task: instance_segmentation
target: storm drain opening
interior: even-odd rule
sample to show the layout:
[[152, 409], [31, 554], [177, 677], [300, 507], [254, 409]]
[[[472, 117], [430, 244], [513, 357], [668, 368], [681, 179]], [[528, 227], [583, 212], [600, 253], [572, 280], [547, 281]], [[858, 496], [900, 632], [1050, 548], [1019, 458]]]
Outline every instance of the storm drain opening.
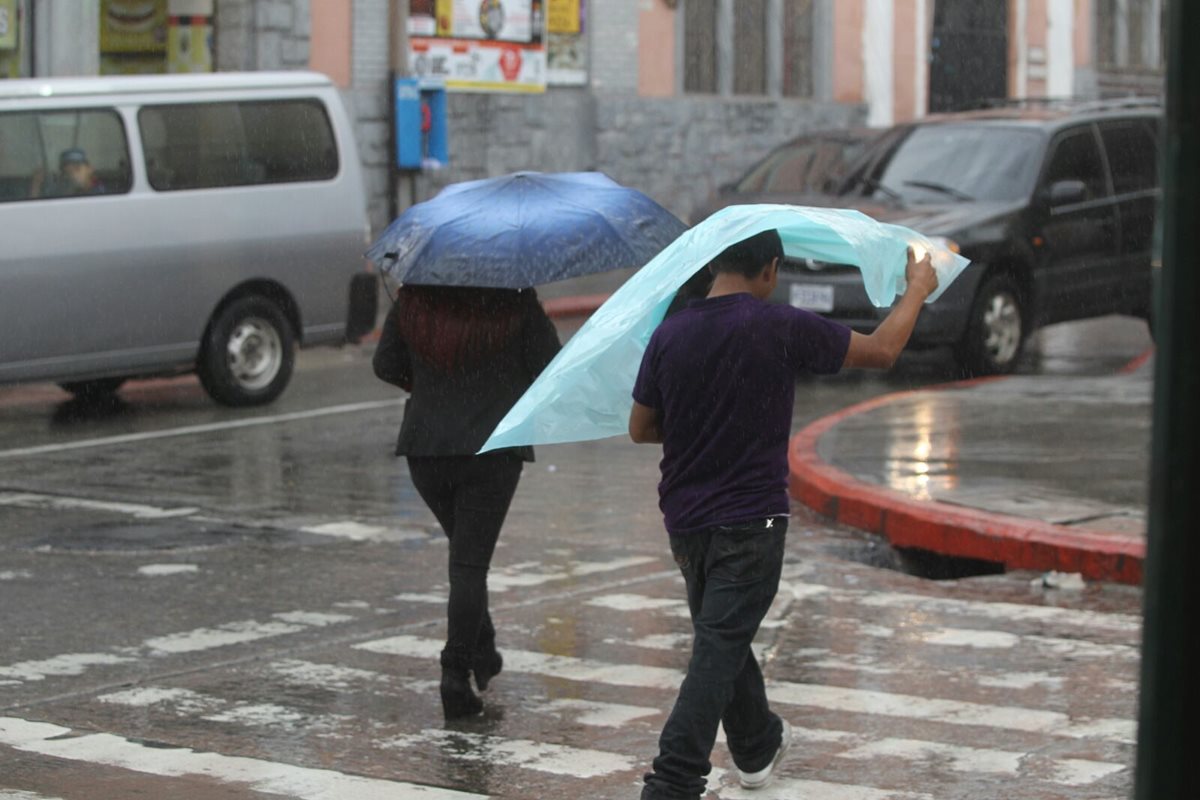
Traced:
[[869, 567], [894, 571], [928, 580], [941, 581], [1005, 574], [1006, 569], [1003, 563], [971, 558], [945, 555], [922, 549], [894, 547], [884, 538], [875, 534], [859, 532], [854, 540], [832, 543], [824, 548], [837, 556]]

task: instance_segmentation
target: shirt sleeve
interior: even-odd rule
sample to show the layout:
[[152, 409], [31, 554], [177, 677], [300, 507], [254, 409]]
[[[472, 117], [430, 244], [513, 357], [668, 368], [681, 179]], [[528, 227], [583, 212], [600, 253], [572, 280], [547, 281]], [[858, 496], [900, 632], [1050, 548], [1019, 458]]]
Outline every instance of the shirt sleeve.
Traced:
[[777, 306], [785, 315], [783, 347], [786, 363], [796, 372], [826, 375], [835, 374], [842, 369], [849, 346], [852, 331], [849, 327], [826, 319], [809, 311], [785, 306]]
[[635, 382], [632, 394], [634, 401], [649, 408], [660, 409], [662, 404], [660, 388], [657, 383], [656, 370], [658, 346], [657, 332], [652, 336], [643, 356]]

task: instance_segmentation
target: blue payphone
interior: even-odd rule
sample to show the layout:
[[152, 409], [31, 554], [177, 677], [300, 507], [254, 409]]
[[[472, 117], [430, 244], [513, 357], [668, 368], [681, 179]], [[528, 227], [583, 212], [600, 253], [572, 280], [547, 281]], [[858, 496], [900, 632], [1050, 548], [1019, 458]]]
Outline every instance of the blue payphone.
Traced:
[[449, 153], [446, 91], [443, 85], [413, 77], [395, 78], [395, 106], [396, 156], [398, 168], [411, 170], [444, 166], [448, 163]]

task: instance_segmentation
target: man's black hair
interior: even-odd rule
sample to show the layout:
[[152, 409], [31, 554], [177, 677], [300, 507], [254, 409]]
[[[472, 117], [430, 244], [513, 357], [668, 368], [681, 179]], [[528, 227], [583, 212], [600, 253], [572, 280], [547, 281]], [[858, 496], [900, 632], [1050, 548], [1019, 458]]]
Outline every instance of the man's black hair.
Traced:
[[775, 258], [783, 259], [784, 254], [781, 240], [777, 230], [771, 229], [757, 234], [734, 244], [724, 250], [710, 262], [709, 268], [712, 273], [736, 273], [748, 278], [755, 278]]

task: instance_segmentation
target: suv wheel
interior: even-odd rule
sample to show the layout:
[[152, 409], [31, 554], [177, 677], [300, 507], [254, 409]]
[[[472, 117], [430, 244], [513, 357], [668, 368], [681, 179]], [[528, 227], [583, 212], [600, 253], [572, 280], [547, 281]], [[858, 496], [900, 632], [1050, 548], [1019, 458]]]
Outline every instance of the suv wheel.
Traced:
[[121, 377], [59, 383], [60, 388], [75, 396], [79, 401], [90, 402], [107, 398], [114, 394], [127, 379]]
[[284, 390], [290, 379], [294, 363], [295, 339], [289, 322], [276, 304], [260, 296], [248, 296], [236, 300], [227, 306], [212, 320], [201, 348], [197, 371], [203, 387], [216, 402], [230, 406], [252, 406], [271, 402]]
[[997, 274], [986, 278], [978, 291], [970, 313], [966, 332], [957, 349], [958, 362], [972, 375], [1006, 374], [1012, 371], [1021, 352], [1027, 332], [1027, 325], [1019, 289], [1010, 276]]

